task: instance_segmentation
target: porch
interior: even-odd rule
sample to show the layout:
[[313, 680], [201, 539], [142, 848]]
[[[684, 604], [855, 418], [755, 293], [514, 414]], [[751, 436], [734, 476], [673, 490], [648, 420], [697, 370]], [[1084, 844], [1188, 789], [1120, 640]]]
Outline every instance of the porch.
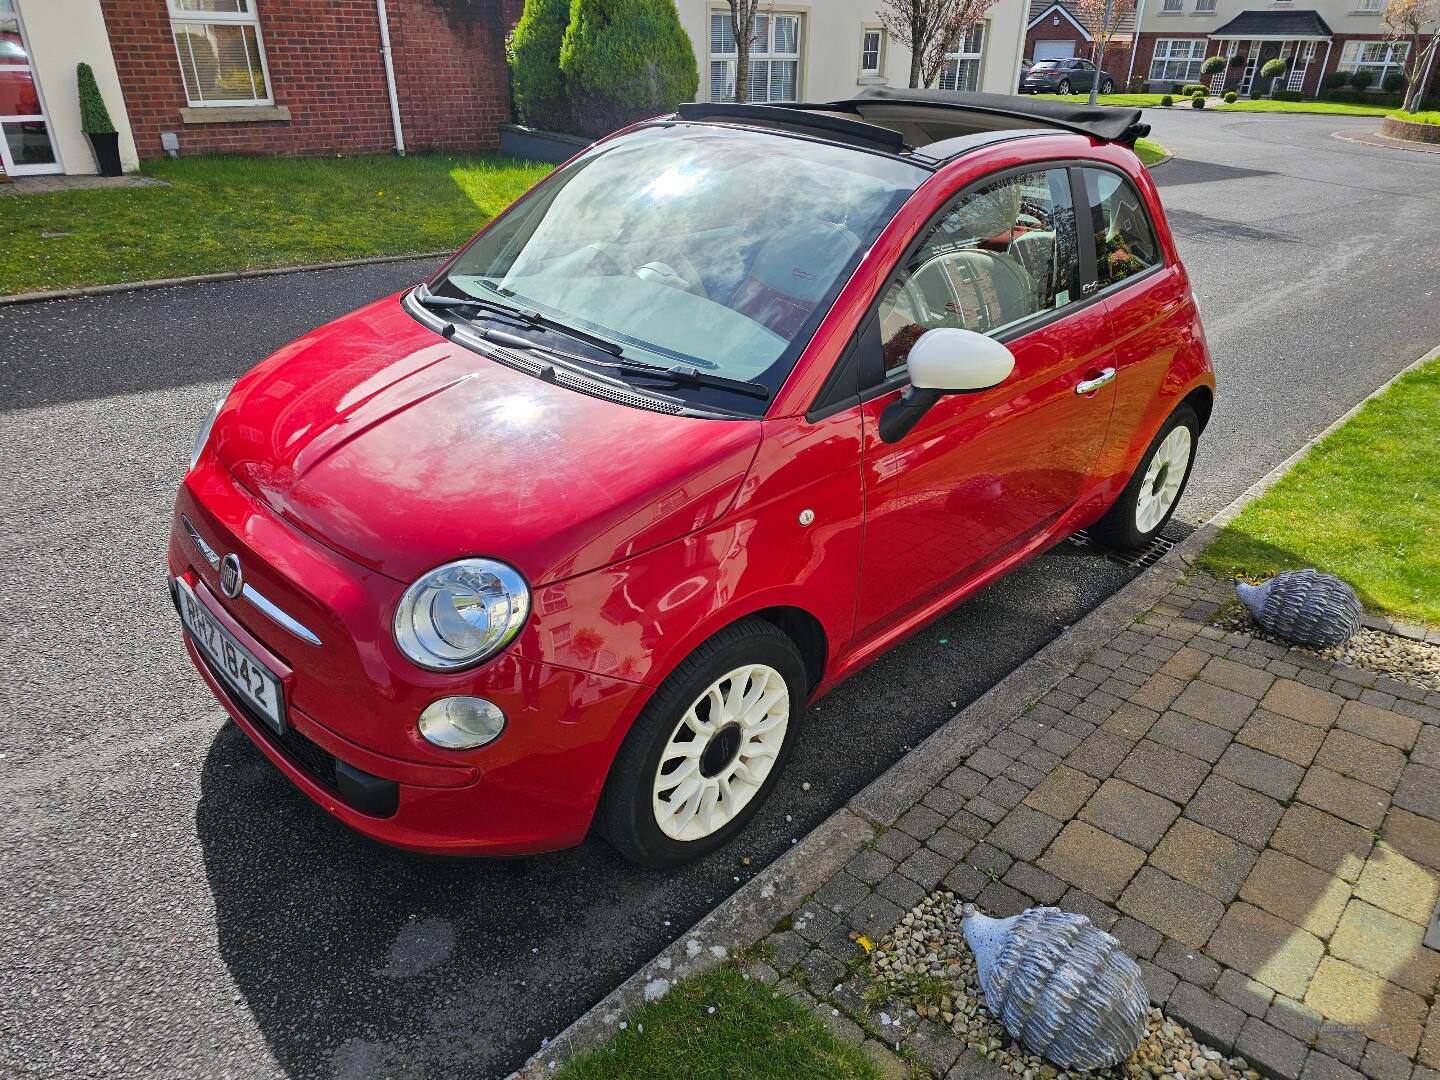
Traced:
[[1318, 12], [1310, 11], [1245, 11], [1207, 36], [1218, 47], [1210, 54], [1224, 56], [1228, 62], [1226, 69], [1208, 78], [1207, 85], [1214, 95], [1233, 89], [1241, 97], [1260, 96], [1271, 92], [1270, 80], [1262, 80], [1259, 73], [1268, 61], [1279, 58], [1290, 62], [1276, 89], [1317, 95], [1333, 46], [1333, 33]]

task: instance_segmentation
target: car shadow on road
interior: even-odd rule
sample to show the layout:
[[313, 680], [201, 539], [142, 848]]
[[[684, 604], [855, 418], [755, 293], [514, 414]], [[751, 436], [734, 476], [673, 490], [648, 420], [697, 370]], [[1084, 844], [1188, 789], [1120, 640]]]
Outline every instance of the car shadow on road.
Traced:
[[1195, 184], [1278, 175], [1274, 171], [1225, 165], [1213, 162], [1175, 156], [1163, 169], [1153, 174], [1156, 183], [1162, 192], [1167, 188]]

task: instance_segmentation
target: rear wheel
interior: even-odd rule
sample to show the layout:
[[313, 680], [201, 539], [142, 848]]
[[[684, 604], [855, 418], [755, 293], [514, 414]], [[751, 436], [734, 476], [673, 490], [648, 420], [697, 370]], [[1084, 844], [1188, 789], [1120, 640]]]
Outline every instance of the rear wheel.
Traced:
[[1143, 549], [1158, 535], [1173, 514], [1187, 483], [1193, 463], [1200, 427], [1198, 416], [1190, 405], [1181, 404], [1171, 415], [1155, 437], [1128, 484], [1106, 515], [1089, 530], [1094, 538], [1111, 547], [1128, 550]]
[[1071, 93], [1071, 83], [1067, 80], [1062, 80], [1057, 86], [1057, 95], [1066, 96]]
[[807, 684], [803, 662], [792, 640], [768, 621], [752, 617], [728, 627], [698, 647], [660, 687], [638, 717], [617, 754], [597, 812], [597, 825], [612, 845], [632, 861], [649, 866], [675, 865], [714, 851], [741, 830], [771, 792], [790, 753], [804, 708]]

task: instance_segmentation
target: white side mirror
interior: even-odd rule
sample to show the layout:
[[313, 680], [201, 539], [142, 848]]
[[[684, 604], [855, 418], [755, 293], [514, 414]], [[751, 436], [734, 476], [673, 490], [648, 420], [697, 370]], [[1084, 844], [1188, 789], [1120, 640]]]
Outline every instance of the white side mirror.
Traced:
[[912, 387], [946, 393], [979, 391], [996, 386], [1008, 379], [1015, 369], [1015, 357], [1004, 344], [980, 333], [958, 328], [935, 328], [924, 333], [911, 348], [907, 361]]

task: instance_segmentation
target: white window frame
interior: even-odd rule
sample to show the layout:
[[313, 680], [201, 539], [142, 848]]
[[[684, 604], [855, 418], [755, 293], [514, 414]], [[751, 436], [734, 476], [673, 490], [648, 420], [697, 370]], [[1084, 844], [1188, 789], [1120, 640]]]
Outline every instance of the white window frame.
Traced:
[[[750, 103], [762, 103], [799, 100], [803, 97], [801, 60], [804, 44], [805, 25], [802, 13], [794, 11], [765, 11], [755, 17], [756, 37], [749, 54], [751, 86]], [[734, 47], [733, 24], [728, 9], [713, 8], [710, 12], [709, 92], [711, 101], [734, 101], [738, 54]], [[774, 80], [770, 73], [772, 66], [779, 64], [794, 64], [794, 97], [770, 96]], [[775, 48], [777, 26], [794, 21], [794, 51], [778, 52]], [[755, 73], [758, 65], [764, 65], [767, 73], [764, 98], [753, 94]], [[717, 74], [722, 74], [724, 81], [724, 95], [716, 96], [714, 91]], [[721, 37], [729, 39], [729, 48], [725, 49]]]
[[1163, 0], [1161, 14], [1183, 14], [1183, 0]]
[[[946, 55], [937, 84], [940, 89], [974, 91], [979, 90], [983, 82], [985, 52], [989, 37], [989, 21], [985, 20], [974, 24], [961, 39], [956, 50]], [[974, 85], [960, 85], [960, 73], [964, 63], [973, 63]]]
[[[886, 37], [884, 29], [878, 26], [862, 26], [861, 33], [860, 66], [860, 78], [877, 79], [883, 77]], [[867, 66], [867, 55], [872, 52], [868, 43], [873, 35], [875, 41], [873, 66]]]
[[[1156, 41], [1150, 65], [1148, 81], [1183, 84], [1199, 82], [1201, 68], [1209, 42], [1205, 37], [1192, 38], [1161, 38]], [[1164, 74], [1169, 65], [1184, 64], [1184, 74], [1177, 76]], [[1156, 69], [1165, 64], [1159, 75]]]
[[0, 69], [24, 70], [29, 72], [33, 81], [40, 110], [39, 114], [0, 114], [0, 123], [44, 123], [50, 140], [53, 162], [37, 164], [18, 164], [12, 160], [8, 144], [0, 130], [0, 172], [12, 177], [61, 173], [64, 169], [55, 125], [50, 120], [42, 87], [35, 66], [33, 54], [19, 5], [12, 0], [5, 8], [15, 18], [26, 59], [24, 63], [13, 61], [0, 63]]
[[1386, 0], [1356, 0], [1354, 10], [1359, 13], [1366, 14], [1380, 14], [1384, 9], [1386, 5]]
[[1198, 14], [1214, 14], [1217, 9], [1217, 4], [1216, 0], [1195, 0], [1194, 12]]
[[[274, 95], [260, 21], [257, 0], [243, 0], [246, 12], [212, 12], [187, 10], [182, 6], [186, 0], [166, 0], [172, 36], [189, 107], [195, 108], [215, 108], [269, 106], [274, 104]], [[262, 78], [266, 93], [263, 97], [219, 100], [197, 100], [191, 97], [189, 86], [185, 79], [185, 58], [181, 51], [180, 33], [176, 30], [179, 25], [211, 26], [218, 25], [250, 27], [255, 36]], [[190, 57], [191, 69], [199, 72], [192, 53]], [[247, 49], [246, 58], [249, 67], [249, 53]], [[252, 85], [254, 71], [251, 67]]]
[[[1344, 42], [1337, 70], [1351, 73], [1362, 68], [1371, 71], [1374, 75], [1373, 87], [1379, 90], [1388, 74], [1394, 73], [1403, 75], [1410, 42], [1393, 42], [1382, 39], [1352, 39]], [[1365, 53], [1372, 48], [1383, 49], [1383, 58], [1376, 60], [1364, 60]]]

